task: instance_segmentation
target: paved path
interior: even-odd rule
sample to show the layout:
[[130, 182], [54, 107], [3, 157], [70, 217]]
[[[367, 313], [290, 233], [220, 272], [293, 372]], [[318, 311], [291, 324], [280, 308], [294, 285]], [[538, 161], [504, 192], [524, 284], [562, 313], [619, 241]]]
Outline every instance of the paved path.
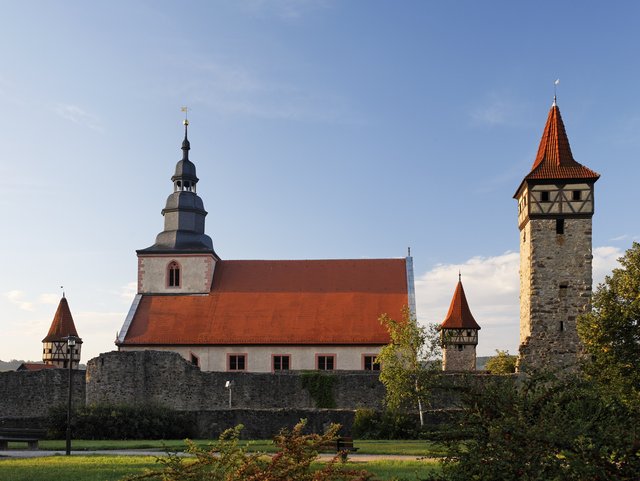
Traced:
[[[71, 451], [71, 456], [103, 455], [107, 456], [112, 455], [123, 455], [150, 456], [159, 457], [165, 455], [165, 452], [161, 450], [133, 450], [115, 450]], [[16, 450], [12, 449], [0, 451], [0, 460], [4, 458], [29, 458], [53, 456], [65, 456], [65, 450]], [[378, 460], [410, 460], [425, 459], [425, 458], [413, 455], [352, 454], [349, 454], [348, 459], [353, 462], [366, 462]], [[323, 460], [328, 460], [333, 458], [334, 454], [322, 453], [318, 457]], [[184, 452], [179, 455], [187, 455]]]

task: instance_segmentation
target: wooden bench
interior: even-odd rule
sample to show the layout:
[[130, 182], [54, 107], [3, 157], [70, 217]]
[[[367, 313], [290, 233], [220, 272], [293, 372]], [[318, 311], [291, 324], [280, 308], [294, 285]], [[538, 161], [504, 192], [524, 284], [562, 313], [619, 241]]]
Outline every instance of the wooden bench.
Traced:
[[8, 442], [26, 442], [29, 450], [38, 450], [38, 441], [46, 436], [46, 430], [38, 429], [3, 428], [0, 428], [0, 450], [4, 450], [8, 449]]
[[351, 437], [338, 437], [334, 439], [323, 444], [323, 447], [329, 450], [335, 451], [336, 453], [340, 454], [343, 460], [347, 460], [348, 453], [356, 452], [360, 448], [354, 447], [353, 438]]

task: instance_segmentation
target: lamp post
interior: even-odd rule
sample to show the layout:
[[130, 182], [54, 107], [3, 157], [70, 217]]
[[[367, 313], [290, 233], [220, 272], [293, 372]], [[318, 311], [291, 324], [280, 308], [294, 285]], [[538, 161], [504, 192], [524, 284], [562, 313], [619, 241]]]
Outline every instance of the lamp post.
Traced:
[[67, 340], [68, 366], [69, 370], [68, 385], [68, 399], [67, 414], [66, 437], [66, 454], [67, 456], [71, 454], [71, 416], [72, 394], [72, 373], [73, 353], [73, 349], [76, 344], [76, 339], [74, 336], [68, 335]]
[[229, 391], [229, 401], [228, 399], [229, 408], [233, 407], [232, 406], [232, 388], [234, 381], [230, 380], [232, 381], [226, 381], [225, 386]]

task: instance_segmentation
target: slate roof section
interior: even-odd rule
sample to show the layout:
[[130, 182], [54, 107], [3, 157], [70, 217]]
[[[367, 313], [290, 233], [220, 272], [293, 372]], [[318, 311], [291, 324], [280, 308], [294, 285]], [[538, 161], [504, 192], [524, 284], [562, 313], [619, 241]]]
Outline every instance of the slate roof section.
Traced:
[[402, 307], [408, 305], [408, 292], [405, 259], [359, 259], [355, 260], [282, 260], [274, 261], [256, 260], [220, 261], [216, 263], [212, 291], [206, 295], [143, 295], [122, 345], [316, 345], [321, 344], [344, 345], [354, 344], [377, 345], [387, 344], [390, 340], [387, 331], [378, 321], [380, 315], [400, 316]]
[[471, 313], [461, 281], [459, 281], [453, 296], [446, 318], [440, 325], [440, 329], [481, 329]]
[[[48, 333], [42, 342], [50, 342], [66, 340], [69, 335], [79, 337], [68, 304], [67, 299], [63, 296], [60, 301]], [[80, 338], [76, 342], [81, 343]]]
[[[563, 121], [558, 106], [554, 103], [550, 110], [539, 146], [538, 152], [529, 174], [524, 178], [523, 182], [530, 180], [553, 180], [559, 179], [596, 181], [601, 175], [577, 162], [573, 157]], [[515, 198], [522, 187], [522, 182], [516, 193]]]

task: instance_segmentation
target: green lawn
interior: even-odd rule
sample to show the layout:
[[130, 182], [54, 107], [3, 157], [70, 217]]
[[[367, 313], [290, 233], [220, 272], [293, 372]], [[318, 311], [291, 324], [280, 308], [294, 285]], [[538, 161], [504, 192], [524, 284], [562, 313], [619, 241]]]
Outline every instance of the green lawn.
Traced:
[[[355, 440], [354, 444], [358, 449], [358, 454], [397, 454], [430, 457], [441, 457], [445, 453], [442, 445], [422, 440]], [[181, 450], [185, 448], [184, 440], [170, 440], [166, 441], [148, 440], [113, 441], [73, 440], [72, 445], [72, 450], [103, 450], [126, 449], [157, 449], [161, 451], [165, 449], [174, 450]], [[251, 451], [274, 452], [275, 448], [271, 440], [246, 441]], [[46, 440], [40, 442], [40, 448], [44, 450], [65, 450], [65, 440]], [[197, 440], [196, 443], [202, 448], [215, 441]], [[10, 443], [11, 448], [25, 449], [24, 443]]]
[[[154, 457], [144, 456], [86, 456], [74, 455], [70, 457], [63, 456], [23, 459], [0, 459], [0, 480], [23, 481], [43, 480], [52, 481], [115, 481], [127, 474], [134, 474], [140, 472], [145, 468], [151, 468], [158, 467]], [[356, 469], [365, 469], [375, 474], [378, 479], [384, 481], [394, 479], [401, 481], [414, 481], [426, 473], [436, 471], [440, 469], [437, 463], [424, 461], [388, 461], [384, 460], [364, 463], [346, 463], [346, 466]]]

